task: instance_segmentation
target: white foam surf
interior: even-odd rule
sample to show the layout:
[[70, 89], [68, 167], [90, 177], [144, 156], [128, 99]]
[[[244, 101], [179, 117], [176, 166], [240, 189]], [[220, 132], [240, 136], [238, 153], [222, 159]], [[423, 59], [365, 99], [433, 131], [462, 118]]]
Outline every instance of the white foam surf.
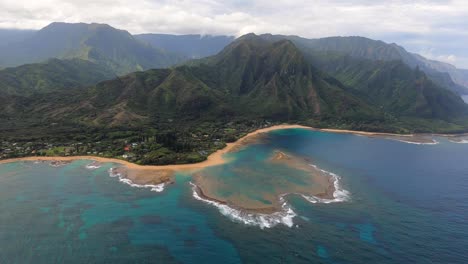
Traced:
[[433, 139], [432, 142], [418, 142], [408, 141], [397, 139], [391, 139], [393, 140], [408, 144], [421, 145], [436, 145], [440, 143], [440, 142], [437, 141]]
[[351, 197], [350, 192], [344, 189], [341, 185], [340, 181], [341, 177], [338, 175], [334, 173], [321, 169], [315, 165], [311, 164], [310, 163], [311, 166], [320, 171], [328, 175], [332, 178], [334, 187], [333, 198], [331, 199], [322, 198], [314, 196], [311, 196], [300, 194], [303, 198], [312, 203], [326, 203], [324, 204], [349, 201]]
[[150, 188], [150, 190], [156, 192], [160, 192], [164, 191], [165, 185], [165, 183], [157, 184], [156, 185], [152, 184], [145, 184], [145, 185], [133, 183], [130, 179], [124, 178], [122, 174], [117, 171], [116, 172], [116, 168], [113, 168], [109, 169], [109, 176], [112, 177], [118, 177], [120, 182], [124, 183], [132, 187], [139, 188]]
[[117, 172], [116, 169], [117, 168], [111, 168], [107, 171], [109, 172], [109, 176], [112, 177], [118, 177], [120, 178], [122, 176], [121, 173]]
[[93, 162], [85, 166], [86, 168], [90, 170], [94, 170], [99, 168], [101, 167], [100, 163], [96, 162]]
[[456, 141], [454, 140], [449, 140], [450, 142], [460, 144], [468, 144], [468, 140], [463, 139], [463, 140]]
[[[192, 185], [193, 197], [196, 199], [204, 202], [218, 208], [219, 212], [234, 221], [246, 224], [247, 225], [257, 226], [262, 229], [267, 228], [271, 228], [279, 224], [282, 224], [289, 227], [294, 227], [293, 219], [297, 215], [286, 201], [284, 197], [290, 193], [282, 194], [279, 198], [282, 208], [282, 210], [271, 214], [253, 213], [234, 208], [222, 203], [207, 199], [201, 197], [197, 191], [198, 186], [191, 182], [189, 183]], [[299, 194], [301, 196], [307, 201], [313, 203], [323, 203], [325, 204], [349, 201], [351, 197], [350, 192], [346, 190], [341, 186], [340, 179], [341, 177], [331, 172], [319, 168], [315, 165], [311, 164], [316, 169], [332, 177], [334, 186], [333, 198], [331, 199], [322, 198], [314, 196], [310, 196]]]
[[289, 205], [284, 199], [284, 195], [280, 196], [280, 202], [282, 206], [282, 210], [271, 214], [267, 214], [247, 212], [242, 210], [233, 208], [225, 204], [211, 200], [205, 199], [200, 196], [197, 191], [197, 186], [191, 182], [189, 183], [192, 185], [193, 197], [196, 199], [204, 202], [218, 208], [219, 212], [234, 221], [246, 224], [246, 225], [257, 226], [262, 229], [267, 228], [271, 228], [279, 224], [282, 224], [289, 227], [293, 227], [293, 218], [297, 215], [292, 209]]

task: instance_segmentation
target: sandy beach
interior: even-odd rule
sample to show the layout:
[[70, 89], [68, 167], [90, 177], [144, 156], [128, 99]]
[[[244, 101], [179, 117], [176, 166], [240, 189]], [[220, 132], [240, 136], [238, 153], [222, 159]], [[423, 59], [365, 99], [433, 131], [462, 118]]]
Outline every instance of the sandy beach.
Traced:
[[241, 146], [245, 145], [245, 141], [259, 134], [266, 133], [275, 130], [294, 128], [314, 129], [313, 128], [299, 125], [291, 125], [283, 124], [257, 130], [246, 135], [233, 143], [227, 143], [226, 147], [215, 152], [208, 156], [207, 160], [197, 163], [189, 164], [167, 165], [138, 165], [124, 160], [113, 158], [108, 158], [93, 156], [78, 156], [60, 157], [56, 156], [46, 157], [39, 157], [37, 156], [0, 160], [0, 164], [9, 163], [19, 161], [63, 161], [86, 160], [94, 160], [102, 163], [109, 162], [116, 163], [124, 165], [130, 169], [149, 170], [195, 170], [207, 167], [220, 165], [225, 163], [226, 161], [223, 157], [224, 154], [228, 153]]
[[388, 133], [376, 132], [357, 131], [353, 130], [332, 129], [317, 129], [317, 130], [325, 132], [335, 133], [348, 134], [354, 134], [368, 136], [404, 136], [409, 137], [413, 136], [412, 134], [408, 134], [404, 135]]
[[194, 172], [207, 167], [221, 165], [227, 162], [223, 156], [225, 154], [237, 150], [250, 142], [252, 138], [260, 134], [275, 130], [294, 128], [298, 128], [313, 129], [309, 127], [298, 125], [292, 125], [284, 124], [260, 129], [246, 135], [233, 143], [227, 143], [225, 148], [219, 150], [209, 155], [205, 161], [191, 164], [167, 165], [139, 165], [124, 160], [113, 158], [108, 158], [93, 156], [80, 156], [58, 157], [54, 156], [48, 157], [39, 157], [37, 156], [0, 160], [0, 164], [22, 161], [42, 161], [47, 162], [61, 161], [65, 162], [79, 160], [90, 160], [102, 163], [115, 163], [123, 165], [127, 168], [127, 177], [135, 183], [140, 184], [155, 184], [172, 181], [172, 175], [177, 171], [187, 171]]
[[[437, 142], [432, 138], [433, 134], [397, 134], [377, 132], [373, 132], [357, 131], [351, 130], [329, 129], [319, 129], [319, 131], [326, 132], [335, 133], [360, 135], [368, 137], [373, 137], [399, 141], [408, 143], [421, 144], [436, 144]], [[444, 136], [443, 134], [439, 136]]]
[[223, 154], [239, 150], [242, 147], [251, 143], [255, 142], [255, 138], [261, 134], [276, 130], [298, 128], [335, 133], [348, 133], [373, 137], [381, 137], [398, 140], [401, 139], [425, 143], [428, 140], [412, 135], [402, 135], [386, 133], [368, 132], [347, 130], [331, 129], [318, 129], [301, 125], [282, 124], [256, 130], [246, 135], [233, 143], [227, 143], [226, 147], [215, 152], [208, 156], [206, 161], [192, 164], [168, 165], [138, 165], [121, 159], [92, 156], [46, 157], [37, 157], [37, 156], [0, 160], [0, 164], [22, 161], [42, 161], [47, 162], [60, 161], [65, 162], [77, 160], [91, 160], [103, 163], [108, 163], [108, 162], [120, 164], [128, 168], [127, 177], [136, 183], [141, 184], [169, 182], [173, 180], [172, 175], [178, 171], [184, 171], [195, 172], [204, 168], [214, 166], [221, 165], [227, 162]]

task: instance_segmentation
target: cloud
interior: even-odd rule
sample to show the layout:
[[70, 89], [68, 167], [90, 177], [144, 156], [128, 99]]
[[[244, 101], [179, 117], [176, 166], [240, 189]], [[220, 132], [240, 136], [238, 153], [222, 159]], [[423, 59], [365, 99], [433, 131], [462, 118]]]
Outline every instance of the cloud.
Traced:
[[136, 33], [152, 32], [181, 34], [190, 33], [240, 35], [250, 32], [261, 33], [292, 34], [311, 38], [338, 35], [359, 35], [399, 43], [415, 52], [430, 50], [435, 57], [451, 54], [459, 66], [468, 67], [468, 51], [464, 51], [468, 40], [468, 0], [418, 0], [412, 1], [392, 0], [359, 0], [355, 1], [331, 0], [300, 1], [296, 0], [250, 0], [200, 0], [196, 1], [180, 0], [135, 0], [131, 1], [117, 0], [0, 0], [0, 28], [39, 29], [54, 21], [73, 22], [93, 22], [104, 23]]
[[440, 61], [452, 64], [456, 64], [458, 59], [456, 55], [450, 54], [449, 55], [445, 54], [439, 55], [441, 54], [436, 54], [434, 53], [434, 49], [431, 49], [427, 50], [423, 50], [419, 52], [419, 54], [429, 59]]

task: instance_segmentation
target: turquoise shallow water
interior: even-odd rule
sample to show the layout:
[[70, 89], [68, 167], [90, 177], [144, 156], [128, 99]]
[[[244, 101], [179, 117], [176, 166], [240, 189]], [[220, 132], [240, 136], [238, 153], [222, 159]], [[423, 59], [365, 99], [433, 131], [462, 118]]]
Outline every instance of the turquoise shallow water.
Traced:
[[[311, 203], [296, 195], [285, 198], [297, 216], [293, 219], [294, 225], [290, 227], [280, 224], [272, 228], [261, 228], [236, 222], [221, 214], [216, 207], [194, 199], [188, 176], [178, 175], [176, 185], [168, 186], [163, 193], [152, 192], [148, 189], [133, 188], [109, 176], [108, 171], [114, 164], [107, 164], [96, 170], [85, 169], [89, 161], [77, 161], [59, 168], [28, 162], [20, 162], [0, 165], [0, 263], [416, 263], [468, 263], [468, 145], [451, 143], [441, 138], [439, 145], [415, 145], [394, 141], [356, 136], [293, 129], [271, 132], [264, 143], [247, 147], [233, 164], [211, 169], [232, 177], [240, 166], [254, 167], [264, 159], [266, 150], [279, 149], [305, 157], [321, 168], [340, 175], [342, 186], [351, 193], [350, 201], [329, 204]], [[230, 179], [234, 191], [243, 191], [239, 183]], [[252, 195], [252, 185], [247, 192]], [[265, 187], [258, 182], [253, 182], [258, 186]]]

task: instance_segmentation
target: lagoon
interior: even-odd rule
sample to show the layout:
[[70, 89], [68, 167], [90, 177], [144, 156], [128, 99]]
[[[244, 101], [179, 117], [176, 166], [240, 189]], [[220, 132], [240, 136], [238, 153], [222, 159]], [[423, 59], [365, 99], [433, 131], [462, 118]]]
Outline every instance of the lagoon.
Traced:
[[468, 255], [468, 145], [437, 138], [438, 145], [417, 145], [391, 140], [346, 134], [339, 134], [300, 129], [270, 131], [265, 139], [231, 154], [229, 163], [204, 169], [201, 173], [215, 179], [217, 184], [225, 183], [219, 194], [236, 198], [245, 197], [268, 205], [270, 194], [284, 183], [300, 184], [305, 176], [293, 168], [265, 166], [265, 161], [277, 150], [308, 160], [312, 165], [338, 176], [340, 186], [346, 193], [345, 199], [332, 203], [304, 199], [301, 195], [291, 194], [283, 197], [287, 214], [274, 218], [283, 220], [261, 225], [265, 219], [251, 212], [251, 218], [242, 213], [235, 215], [224, 207], [196, 199], [190, 172], [177, 172], [174, 184], [165, 187], [163, 192], [155, 192], [148, 188], [135, 188], [121, 182], [115, 177], [109, 177], [109, 169], [119, 165], [105, 162], [98, 168], [85, 168], [92, 161], [80, 160], [55, 168], [46, 163], [22, 162], [0, 164], [0, 263], [70, 263], [99, 262], [126, 263], [130, 262], [151, 263], [425, 263], [465, 263]]

